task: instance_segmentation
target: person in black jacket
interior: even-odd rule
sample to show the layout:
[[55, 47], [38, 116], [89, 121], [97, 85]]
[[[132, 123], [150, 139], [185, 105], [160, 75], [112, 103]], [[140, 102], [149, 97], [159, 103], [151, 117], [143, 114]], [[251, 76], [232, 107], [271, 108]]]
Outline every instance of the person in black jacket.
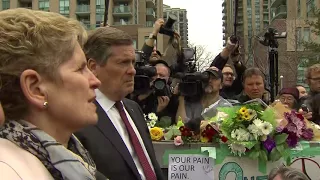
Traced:
[[[227, 45], [219, 55], [217, 55], [213, 61], [210, 66], [214, 66], [221, 70], [223, 75], [223, 87], [220, 92], [220, 94], [223, 98], [228, 99], [233, 99], [237, 98], [235, 96], [241, 93], [243, 89], [242, 82], [242, 78], [243, 74], [246, 69], [245, 65], [240, 61], [240, 55], [239, 53], [235, 53], [233, 52], [238, 51], [238, 44], [234, 44], [230, 41], [229, 37]], [[230, 57], [233, 63], [233, 65], [231, 65], [227, 64], [229, 57]], [[236, 74], [234, 72], [233, 67], [234, 67]]]

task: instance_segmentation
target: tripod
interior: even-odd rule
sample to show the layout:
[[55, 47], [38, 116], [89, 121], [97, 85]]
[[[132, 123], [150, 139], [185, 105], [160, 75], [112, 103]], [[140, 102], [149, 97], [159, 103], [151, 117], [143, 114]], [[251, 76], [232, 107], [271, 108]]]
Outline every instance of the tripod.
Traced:
[[270, 84], [271, 102], [274, 102], [276, 96], [278, 92], [279, 82], [278, 78], [279, 74], [278, 69], [279, 65], [278, 64], [278, 55], [277, 46], [269, 46], [269, 70]]

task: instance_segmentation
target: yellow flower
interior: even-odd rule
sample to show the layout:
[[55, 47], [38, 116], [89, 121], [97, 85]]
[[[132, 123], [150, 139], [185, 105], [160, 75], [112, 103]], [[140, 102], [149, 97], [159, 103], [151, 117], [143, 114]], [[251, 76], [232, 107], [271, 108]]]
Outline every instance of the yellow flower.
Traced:
[[152, 140], [157, 141], [161, 140], [164, 134], [163, 135], [163, 130], [161, 128], [157, 127], [154, 127], [150, 129], [150, 135]]
[[206, 137], [201, 136], [200, 141], [203, 143], [208, 143], [209, 141], [210, 140]]
[[245, 113], [242, 115], [242, 119], [248, 121], [252, 120], [251, 119], [250, 115], [247, 111], [247, 113]]
[[243, 115], [246, 113], [247, 113], [247, 108], [246, 107], [242, 107], [239, 111], [240, 114]]

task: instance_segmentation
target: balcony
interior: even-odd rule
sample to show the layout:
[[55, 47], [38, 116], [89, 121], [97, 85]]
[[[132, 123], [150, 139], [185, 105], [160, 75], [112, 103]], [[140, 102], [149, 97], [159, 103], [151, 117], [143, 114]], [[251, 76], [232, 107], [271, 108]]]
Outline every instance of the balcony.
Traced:
[[226, 13], [227, 11], [225, 7], [223, 7], [222, 13]]
[[121, 21], [117, 22], [115, 22], [112, 24], [118, 26], [123, 25], [130, 25], [131, 23], [127, 21]]
[[154, 23], [154, 21], [146, 21], [146, 27], [153, 27]]
[[147, 21], [151, 21], [155, 20], [155, 12], [153, 8], [146, 8], [146, 11]]
[[222, 20], [227, 20], [227, 15], [225, 14], [223, 14]]
[[79, 15], [89, 15], [90, 13], [90, 5], [78, 5], [76, 10], [76, 14]]
[[129, 6], [114, 6], [113, 11], [113, 15], [116, 16], [122, 17], [127, 16], [132, 16], [132, 14], [131, 7]]
[[271, 0], [270, 4], [270, 8], [274, 8], [278, 7], [282, 5], [286, 5], [286, 0]]
[[125, 2], [125, 3], [133, 1], [131, 0], [113, 0], [114, 3], [120, 3], [118, 2], [123, 3]]
[[227, 6], [226, 5], [226, 1], [224, 0], [222, 4], [223, 7]]
[[271, 10], [272, 17], [272, 21], [276, 19], [286, 19], [287, 17], [287, 7], [286, 5], [282, 5], [278, 7]]
[[227, 23], [226, 25], [226, 20], [225, 22], [224, 20], [222, 25], [225, 27], [226, 27]]
[[20, 3], [32, 3], [32, 0], [19, 0]]
[[156, 4], [155, 0], [146, 0], [146, 4], [147, 8], [153, 8], [157, 5]]

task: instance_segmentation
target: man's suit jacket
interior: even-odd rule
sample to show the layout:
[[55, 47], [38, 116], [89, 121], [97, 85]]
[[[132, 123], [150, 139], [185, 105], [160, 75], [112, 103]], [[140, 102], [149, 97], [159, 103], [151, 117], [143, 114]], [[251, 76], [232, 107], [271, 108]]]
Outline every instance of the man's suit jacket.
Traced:
[[[132, 157], [118, 132], [102, 107], [95, 101], [97, 107], [98, 123], [95, 125], [87, 127], [79, 132], [75, 134], [89, 152], [96, 164], [97, 170], [103, 174], [111, 180], [140, 180], [141, 178]], [[158, 180], [164, 180], [164, 176], [160, 167], [156, 159], [153, 147], [148, 128], [146, 124], [144, 116], [141, 109], [137, 103], [128, 99], [124, 99], [123, 103], [126, 109], [130, 115], [138, 130], [143, 141], [150, 158], [156, 174]]]

